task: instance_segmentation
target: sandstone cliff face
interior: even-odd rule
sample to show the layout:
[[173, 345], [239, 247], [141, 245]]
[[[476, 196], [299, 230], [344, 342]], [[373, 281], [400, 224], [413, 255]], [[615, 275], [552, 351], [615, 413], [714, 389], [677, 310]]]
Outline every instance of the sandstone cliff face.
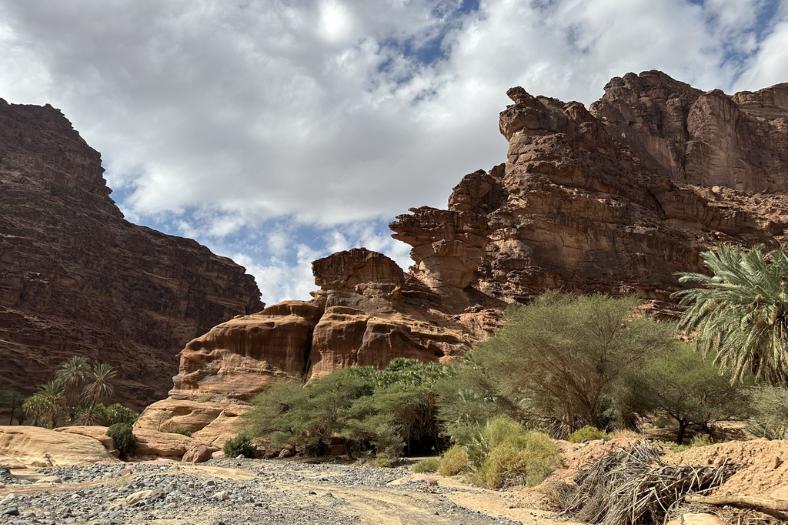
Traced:
[[309, 380], [341, 367], [363, 365], [382, 367], [397, 355], [447, 362], [496, 330], [506, 304], [524, 302], [546, 289], [557, 288], [581, 292], [636, 293], [664, 312], [670, 312], [669, 293], [676, 289], [676, 271], [700, 270], [698, 252], [720, 241], [773, 244], [785, 241], [788, 218], [788, 84], [730, 96], [717, 91], [703, 93], [658, 71], [612, 79], [600, 100], [587, 109], [580, 103], [532, 96], [519, 86], [506, 92], [513, 101], [500, 115], [500, 131], [509, 144], [506, 163], [465, 176], [450, 194], [448, 209], [414, 208], [391, 223], [394, 237], [412, 245], [413, 268], [406, 274], [384, 255], [359, 249], [334, 254], [312, 264], [318, 289], [309, 303], [287, 303], [220, 325], [191, 343], [181, 352], [181, 368], [170, 398], [150, 406], [139, 425], [149, 425], [153, 418], [175, 427], [187, 419], [197, 433], [203, 428], [218, 442], [238, 428], [238, 413], [248, 409], [244, 401], [264, 388], [272, 376]]
[[170, 236], [127, 222], [110, 198], [103, 176], [99, 154], [85, 143], [62, 114], [51, 107], [12, 105], [0, 99], [0, 356], [0, 387], [29, 392], [50, 378], [55, 367], [74, 354], [112, 363], [122, 372], [118, 393], [123, 402], [139, 407], [164, 396], [177, 369], [176, 353], [187, 341], [227, 318], [261, 309], [260, 295], [253, 278], [227, 258], [219, 257], [192, 240]]

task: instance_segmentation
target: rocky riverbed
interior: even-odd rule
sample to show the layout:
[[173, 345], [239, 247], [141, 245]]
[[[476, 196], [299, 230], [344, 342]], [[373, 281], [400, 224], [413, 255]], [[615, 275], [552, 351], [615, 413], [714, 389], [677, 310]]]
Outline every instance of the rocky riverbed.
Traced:
[[469, 524], [551, 523], [550, 517], [542, 512], [518, 509], [511, 496], [467, 486], [452, 480], [410, 474], [408, 467], [386, 468], [353, 465], [311, 464], [277, 460], [218, 459], [199, 465], [163, 461], [155, 462], [45, 468], [32, 472], [14, 471], [0, 475], [0, 522], [11, 524], [52, 524], [75, 523], [118, 524], [136, 523], [233, 525], [240, 524], [415, 524]]

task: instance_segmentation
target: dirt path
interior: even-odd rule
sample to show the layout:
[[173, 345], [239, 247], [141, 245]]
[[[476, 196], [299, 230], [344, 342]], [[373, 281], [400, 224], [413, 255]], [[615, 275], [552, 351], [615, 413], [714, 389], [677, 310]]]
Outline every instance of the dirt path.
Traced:
[[[197, 466], [175, 463], [131, 466], [122, 479], [117, 477], [117, 471], [96, 472], [95, 465], [90, 472], [91, 479], [57, 485], [9, 485], [2, 489], [2, 493], [14, 492], [20, 520], [8, 523], [154, 523], [162, 525], [180, 523], [199, 525], [260, 524], [471, 525], [515, 524], [536, 525], [578, 525], [556, 519], [551, 513], [525, 507], [526, 502], [516, 493], [490, 491], [464, 484], [457, 479], [412, 474], [405, 468], [391, 469], [336, 465], [312, 465], [281, 461], [249, 460], [220, 460]], [[126, 503], [129, 496], [140, 491], [151, 491], [151, 497], [134, 504]], [[80, 476], [79, 467], [66, 467], [58, 474], [71, 479]]]

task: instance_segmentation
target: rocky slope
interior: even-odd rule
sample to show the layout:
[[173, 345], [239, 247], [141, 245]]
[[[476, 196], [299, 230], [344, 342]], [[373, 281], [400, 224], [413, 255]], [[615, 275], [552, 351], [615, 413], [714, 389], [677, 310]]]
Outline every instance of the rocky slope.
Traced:
[[384, 366], [392, 357], [403, 356], [447, 362], [495, 329], [506, 304], [525, 301], [549, 287], [583, 292], [634, 293], [664, 305], [676, 285], [675, 271], [699, 270], [699, 251], [721, 241], [774, 244], [785, 241], [788, 213], [788, 84], [729, 96], [715, 90], [706, 94], [657, 71], [611, 79], [602, 98], [587, 109], [580, 103], [533, 96], [518, 86], [507, 91], [513, 102], [500, 115], [500, 131], [510, 146], [505, 164], [469, 174], [452, 190], [447, 209], [414, 208], [390, 224], [395, 237], [411, 245], [414, 266], [405, 274], [386, 256], [360, 249], [337, 253], [312, 264], [318, 290], [310, 302], [288, 302], [221, 324], [185, 346], [171, 397], [149, 407], [139, 426], [182, 427], [218, 441], [234, 428], [236, 416], [246, 410], [245, 402], [275, 377], [315, 378], [339, 367], [357, 365]]
[[216, 255], [192, 240], [170, 236], [128, 223], [110, 198], [102, 173], [100, 155], [83, 141], [62, 113], [51, 107], [12, 105], [0, 99], [0, 356], [0, 389], [12, 388], [27, 393], [49, 378], [57, 365], [72, 355], [82, 355], [117, 365], [122, 376], [118, 391], [121, 400], [137, 408], [165, 395], [177, 367], [176, 353], [187, 341], [227, 318], [261, 309], [260, 294], [252, 277], [230, 260]]

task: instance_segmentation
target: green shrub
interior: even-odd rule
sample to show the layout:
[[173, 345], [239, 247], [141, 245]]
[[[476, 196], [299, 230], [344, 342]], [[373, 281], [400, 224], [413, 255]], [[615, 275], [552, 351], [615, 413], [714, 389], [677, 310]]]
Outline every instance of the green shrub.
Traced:
[[619, 414], [615, 411], [622, 384], [628, 372], [638, 369], [654, 352], [673, 345], [673, 326], [650, 318], [631, 315], [638, 302], [636, 298], [612, 298], [601, 295], [579, 296], [548, 291], [526, 306], [514, 307], [507, 311], [507, 323], [494, 336], [477, 346], [460, 361], [454, 374], [440, 384], [439, 416], [453, 442], [466, 443], [488, 418], [501, 414], [509, 415], [518, 421], [527, 422], [529, 427], [547, 430], [557, 436], [565, 436], [580, 424], [605, 428], [616, 418], [626, 419], [631, 414]]
[[431, 457], [419, 461], [413, 465], [412, 470], [415, 473], [432, 473], [436, 472], [440, 463], [440, 457]]
[[450, 448], [441, 456], [437, 469], [437, 473], [444, 476], [453, 476], [458, 474], [468, 468], [468, 455], [464, 447], [459, 445], [455, 445]]
[[701, 447], [710, 445], [714, 444], [714, 442], [709, 434], [696, 434], [690, 441], [690, 447]]
[[375, 466], [382, 468], [391, 468], [397, 465], [399, 462], [397, 457], [392, 458], [392, 457], [384, 454], [380, 454], [375, 457], [374, 462]]
[[394, 460], [402, 454], [429, 454], [441, 449], [447, 441], [441, 434], [437, 413], [438, 396], [434, 383], [450, 374], [449, 368], [435, 363], [424, 363], [416, 360], [399, 358], [391, 361], [385, 369], [377, 372], [370, 367], [357, 367], [338, 370], [306, 385], [293, 381], [277, 381], [253, 400], [254, 409], [246, 415], [248, 435], [264, 436], [274, 447], [294, 447], [307, 454], [317, 456], [325, 454], [332, 439], [339, 435], [345, 439], [351, 456], [365, 452], [371, 452]]
[[750, 393], [750, 397], [753, 414], [748, 423], [748, 429], [756, 436], [772, 440], [784, 439], [788, 438], [788, 389], [779, 387], [768, 387], [753, 388]]
[[529, 431], [513, 439], [508, 439], [492, 448], [483, 463], [476, 477], [477, 481], [489, 488], [498, 488], [514, 485], [538, 485], [558, 466], [560, 458], [559, 450], [557, 446], [548, 435], [534, 431]]
[[672, 418], [677, 424], [676, 442], [682, 445], [687, 429], [691, 426], [705, 426], [714, 421], [740, 417], [747, 414], [747, 400], [742, 389], [734, 385], [722, 375], [716, 365], [685, 343], [675, 342], [673, 347], [658, 353], [636, 372], [630, 374], [626, 383], [627, 398], [621, 401], [627, 406], [627, 410], [642, 413], [659, 411]]
[[107, 406], [99, 403], [95, 408], [98, 414], [98, 420], [106, 426], [111, 426], [118, 423], [127, 423], [125, 424], [133, 425], [139, 417], [139, 413], [119, 403], [115, 403]]
[[234, 458], [241, 456], [248, 458], [253, 458], [256, 454], [256, 450], [252, 445], [249, 437], [245, 435], [241, 434], [229, 440], [224, 444], [223, 451], [226, 458]]
[[609, 435], [593, 426], [587, 425], [569, 435], [568, 440], [573, 443], [580, 443], [602, 439], [605, 440], [609, 439]]
[[117, 423], [112, 425], [107, 429], [106, 434], [112, 438], [114, 448], [118, 450], [121, 459], [125, 459], [133, 452], [136, 447], [137, 443], [130, 424], [126, 423]]

